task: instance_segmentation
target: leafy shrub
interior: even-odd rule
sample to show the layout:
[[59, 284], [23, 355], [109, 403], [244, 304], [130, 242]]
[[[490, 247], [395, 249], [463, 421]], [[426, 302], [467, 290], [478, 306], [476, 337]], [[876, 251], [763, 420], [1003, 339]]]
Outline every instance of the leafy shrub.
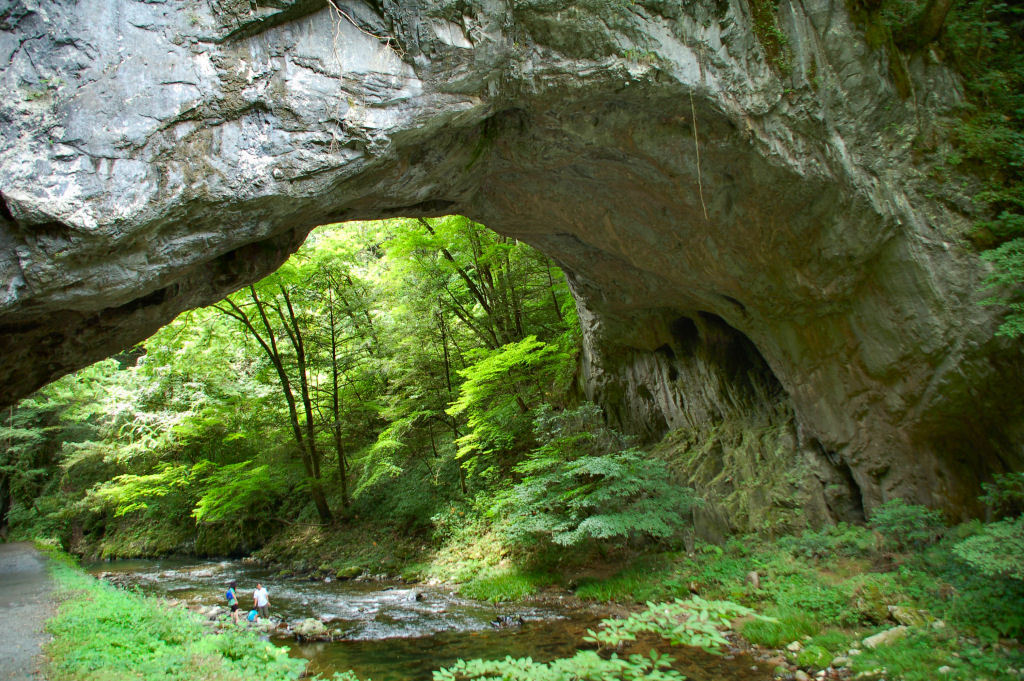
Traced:
[[986, 483], [982, 485], [984, 493], [979, 499], [984, 503], [998, 516], [1014, 516], [1024, 514], [1024, 471], [1011, 473], [995, 475], [993, 483]]
[[515, 539], [540, 536], [560, 545], [576, 545], [592, 539], [625, 539], [640, 534], [655, 538], [669, 537], [684, 524], [695, 500], [690, 491], [672, 483], [669, 472], [663, 462], [651, 459], [638, 450], [629, 448], [624, 437], [603, 425], [599, 408], [590, 403], [575, 410], [557, 414], [546, 408], [535, 420], [537, 438], [544, 444], [515, 469], [525, 478], [502, 498], [497, 507], [505, 514], [505, 531]]
[[856, 613], [851, 607], [851, 600], [849, 590], [842, 587], [826, 584], [814, 578], [799, 574], [776, 580], [768, 586], [769, 593], [773, 595], [779, 606], [789, 609], [802, 611], [824, 623], [835, 624], [854, 624], [858, 620]]
[[491, 460], [488, 455], [515, 450], [530, 438], [530, 424], [527, 415], [544, 400], [546, 390], [568, 363], [568, 356], [555, 345], [544, 343], [531, 335], [517, 343], [510, 343], [492, 351], [478, 350], [473, 355], [473, 364], [458, 372], [464, 379], [457, 399], [448, 410], [449, 416], [466, 416], [468, 432], [457, 440], [459, 457], [469, 471], [489, 477]]
[[634, 654], [627, 659], [623, 659], [614, 654], [607, 660], [592, 651], [579, 651], [574, 657], [558, 659], [546, 664], [535, 662], [531, 658], [514, 659], [508, 656], [503, 660], [459, 660], [456, 665], [433, 672], [433, 681], [470, 681], [474, 679], [499, 679], [503, 681], [606, 681], [612, 679], [623, 681], [684, 681], [685, 677], [670, 668], [672, 659], [652, 651], [649, 657]]
[[875, 539], [871, 532], [860, 526], [839, 523], [819, 530], [808, 530], [798, 537], [794, 536], [781, 537], [778, 542], [779, 546], [788, 550], [796, 556], [820, 559], [838, 555], [856, 557], [868, 555], [875, 549]]
[[1024, 515], [1015, 519], [986, 524], [980, 534], [969, 538], [955, 545], [952, 550], [960, 558], [986, 576], [1024, 580]]
[[771, 620], [761, 617], [749, 608], [727, 601], [708, 601], [696, 596], [686, 600], [677, 599], [673, 602], [656, 604], [648, 602], [646, 610], [636, 613], [625, 619], [604, 619], [596, 630], [589, 630], [583, 640], [614, 648], [625, 641], [634, 641], [639, 633], [652, 633], [660, 636], [673, 645], [684, 645], [697, 647], [714, 654], [719, 654], [720, 648], [729, 644], [722, 631], [731, 628], [731, 621], [738, 617], [753, 616], [758, 619]]
[[868, 672], [882, 668], [887, 670], [886, 678], [895, 678], [907, 681], [933, 681], [943, 678], [937, 674], [937, 669], [943, 666], [954, 668], [954, 672], [945, 679], [977, 679], [977, 677], [962, 669], [958, 660], [950, 655], [950, 650], [935, 632], [925, 629], [911, 630], [910, 635], [889, 645], [880, 646], [873, 650], [865, 649], [862, 654], [852, 657], [852, 667], [855, 672]]
[[887, 606], [904, 599], [894, 575], [888, 574], [869, 574], [856, 576], [847, 583], [851, 591], [851, 598], [850, 607], [855, 614], [856, 620], [862, 623], [880, 624], [888, 620], [889, 616]]
[[898, 498], [889, 501], [876, 508], [871, 515], [869, 525], [878, 530], [893, 547], [899, 550], [913, 548], [919, 550], [935, 542], [941, 535], [943, 523], [939, 512], [920, 505], [907, 504], [904, 500]]

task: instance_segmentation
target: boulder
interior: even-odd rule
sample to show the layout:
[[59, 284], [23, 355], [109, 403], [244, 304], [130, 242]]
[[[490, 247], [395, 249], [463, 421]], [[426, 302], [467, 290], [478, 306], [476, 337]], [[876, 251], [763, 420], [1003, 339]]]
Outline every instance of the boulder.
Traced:
[[925, 610], [892, 605], [888, 607], [888, 612], [891, 619], [901, 625], [912, 627], [918, 627], [925, 626], [936, 620]]
[[326, 626], [317, 619], [308, 618], [292, 625], [291, 630], [294, 635], [302, 639], [318, 639], [326, 637], [328, 631]]
[[864, 639], [862, 643], [866, 648], [873, 649], [882, 646], [887, 646], [905, 637], [910, 629], [906, 626], [901, 625], [878, 633]]

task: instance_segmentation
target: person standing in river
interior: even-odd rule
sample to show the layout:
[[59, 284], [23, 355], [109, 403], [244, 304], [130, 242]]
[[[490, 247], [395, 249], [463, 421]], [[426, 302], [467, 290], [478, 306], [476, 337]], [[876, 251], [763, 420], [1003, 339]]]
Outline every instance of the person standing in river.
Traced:
[[234, 624], [237, 625], [239, 616], [238, 609], [238, 600], [236, 594], [236, 581], [232, 579], [229, 583], [229, 587], [225, 595], [231, 611], [231, 617]]
[[258, 583], [256, 589], [253, 593], [254, 599], [254, 606], [258, 612], [259, 617], [268, 618], [269, 614], [269, 599], [267, 590], [263, 587], [261, 583]]

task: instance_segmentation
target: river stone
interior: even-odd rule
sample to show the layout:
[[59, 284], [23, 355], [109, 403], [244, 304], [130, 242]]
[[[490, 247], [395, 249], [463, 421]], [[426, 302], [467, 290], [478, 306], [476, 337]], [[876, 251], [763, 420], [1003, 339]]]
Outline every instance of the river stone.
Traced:
[[336, 577], [339, 579], [353, 579], [360, 576], [363, 572], [362, 568], [358, 566], [349, 566], [336, 571]]
[[326, 635], [327, 629], [325, 625], [318, 620], [312, 618], [308, 618], [292, 626], [292, 632], [296, 635], [308, 639], [313, 639], [320, 638]]
[[[214, 0], [3, 0], [0, 9], [0, 297], [0, 404], [10, 403], [56, 377], [133, 345], [184, 309], [207, 304], [276, 268], [316, 225], [345, 220], [461, 213], [544, 250], [566, 270], [584, 333], [579, 376], [585, 396], [604, 405], [613, 424], [652, 442], [668, 431], [764, 417], [779, 431], [787, 470], [802, 472], [797, 495], [773, 490], [744, 499], [747, 526], [772, 521], [757, 510], [774, 504], [817, 521], [858, 518], [893, 496], [944, 507], [954, 518], [978, 509], [979, 483], [996, 471], [1024, 469], [1020, 346], [993, 335], [1000, 310], [979, 305], [986, 267], [963, 237], [971, 227], [971, 180], [938, 184], [928, 175], [949, 149], [940, 120], [960, 103], [961, 84], [934, 50], [908, 56], [900, 67], [915, 96], [901, 98], [886, 50], [870, 47], [842, 1], [814, 0], [779, 5], [773, 28], [786, 36], [786, 55], [769, 58], [744, 0], [549, 3], [536, 0], [366, 2], [311, 0], [241, 3]], [[745, 487], [767, 472], [753, 461], [738, 464], [729, 484]]]

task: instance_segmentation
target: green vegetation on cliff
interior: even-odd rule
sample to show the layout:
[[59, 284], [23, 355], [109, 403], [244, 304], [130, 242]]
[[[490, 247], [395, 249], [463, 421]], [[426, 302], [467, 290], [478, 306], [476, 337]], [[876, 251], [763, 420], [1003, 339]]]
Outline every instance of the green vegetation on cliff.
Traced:
[[[973, 197], [978, 218], [971, 239], [995, 267], [986, 284], [994, 291], [989, 303], [1006, 306], [1009, 310], [998, 333], [1015, 337], [1024, 335], [1024, 40], [1024, 9], [1019, 3], [966, 0], [853, 0], [849, 5], [866, 29], [868, 40], [887, 50], [894, 81], [905, 98], [911, 96], [906, 60], [929, 50], [935, 51], [931, 57], [944, 61], [962, 74], [965, 98], [955, 118], [947, 122], [943, 134], [952, 143], [941, 160], [940, 182], [955, 174], [974, 177]], [[921, 150], [926, 152], [932, 143], [919, 139]]]

